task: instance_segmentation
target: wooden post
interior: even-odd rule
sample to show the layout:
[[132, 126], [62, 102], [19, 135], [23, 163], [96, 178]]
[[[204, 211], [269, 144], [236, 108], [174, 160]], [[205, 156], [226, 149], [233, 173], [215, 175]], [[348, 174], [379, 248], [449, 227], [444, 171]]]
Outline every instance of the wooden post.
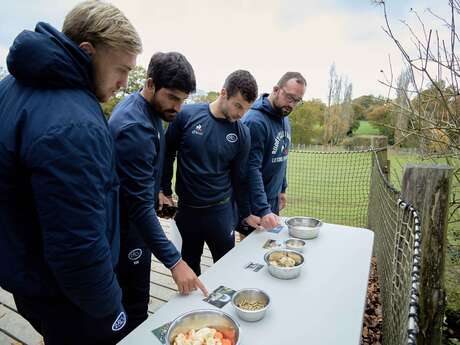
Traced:
[[417, 210], [421, 221], [421, 259], [419, 308], [419, 333], [417, 339], [417, 345], [440, 345], [442, 338], [442, 325], [446, 301], [445, 300], [444, 272], [447, 241], [447, 227], [449, 199], [449, 195], [453, 169], [447, 165], [432, 165], [412, 164], [406, 166], [402, 182], [402, 198]]
[[[385, 151], [380, 151], [377, 153], [377, 157], [381, 168], [386, 177], [388, 178], [389, 174], [389, 164], [387, 150], [383, 150]], [[385, 136], [372, 136], [371, 139], [371, 146], [378, 149], [381, 148], [387, 148], [388, 146], [388, 138]]]
[[[385, 136], [377, 136], [371, 135], [373, 136], [366, 136], [366, 141], [367, 146], [377, 148], [377, 149], [382, 148], [388, 148], [388, 138]], [[383, 150], [376, 153], [378, 161], [384, 175], [388, 180], [389, 174], [389, 166], [390, 162], [388, 159], [387, 150]], [[367, 227], [370, 229], [374, 229], [374, 226], [371, 221], [371, 215], [368, 210], [368, 222]], [[370, 158], [372, 159], [371, 166], [371, 173], [374, 169], [374, 155]], [[371, 195], [369, 195], [369, 207], [371, 200]], [[370, 193], [372, 193], [373, 189], [370, 185]]]

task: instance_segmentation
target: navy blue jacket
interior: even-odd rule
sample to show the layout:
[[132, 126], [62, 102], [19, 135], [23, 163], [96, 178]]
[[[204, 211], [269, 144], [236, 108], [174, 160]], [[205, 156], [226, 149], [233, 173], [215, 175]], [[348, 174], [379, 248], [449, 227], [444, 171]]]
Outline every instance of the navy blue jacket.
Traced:
[[274, 208], [280, 193], [285, 191], [287, 187], [286, 173], [288, 153], [291, 137], [291, 130], [288, 118], [276, 112], [271, 105], [268, 99], [268, 94], [264, 94], [258, 99], [254, 103], [250, 110], [243, 117], [242, 122], [250, 129], [251, 141], [251, 147], [248, 162], [248, 176], [247, 178], [250, 190], [249, 196], [253, 214], [261, 217], [271, 212], [278, 212]]
[[[215, 118], [210, 111], [209, 104], [190, 104], [183, 107], [182, 111], [178, 113], [176, 118], [169, 126], [166, 132], [166, 143], [167, 149], [162, 187], [164, 194], [172, 195], [171, 182], [173, 171], [173, 163], [177, 153], [177, 169], [175, 190], [179, 198], [180, 204], [196, 207], [203, 207], [213, 205], [233, 197], [235, 193], [237, 199], [241, 199], [245, 193], [241, 181], [245, 177], [247, 161], [250, 145], [250, 137], [248, 128], [238, 121], [232, 123], [224, 119]], [[250, 213], [242, 210], [242, 217], [246, 217]]]
[[134, 231], [138, 233], [156, 256], [166, 267], [171, 268], [179, 261], [181, 255], [165, 235], [156, 215], [155, 208], [157, 204], [164, 158], [165, 144], [164, 135], [161, 118], [155, 113], [153, 109], [140, 93], [136, 92], [126, 98], [116, 106], [109, 121], [110, 130], [115, 140], [118, 160], [117, 171], [120, 179], [121, 225], [121, 233]]
[[34, 32], [24, 31], [15, 39], [6, 61], [11, 75], [0, 82], [0, 285], [12, 293], [35, 298], [64, 295], [84, 311], [95, 317], [102, 317], [121, 310], [121, 291], [114, 272], [119, 252], [118, 195], [118, 180], [116, 176], [114, 144], [101, 108], [93, 92], [92, 65], [90, 57], [73, 42], [48, 24], [38, 23]]

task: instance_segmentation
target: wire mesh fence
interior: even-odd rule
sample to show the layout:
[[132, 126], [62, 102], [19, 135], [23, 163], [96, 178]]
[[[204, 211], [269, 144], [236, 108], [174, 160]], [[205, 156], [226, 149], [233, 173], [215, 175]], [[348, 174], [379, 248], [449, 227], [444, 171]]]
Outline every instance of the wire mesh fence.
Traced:
[[389, 183], [380, 166], [376, 156], [383, 153], [383, 151], [374, 154], [370, 186], [371, 190], [369, 200], [369, 224], [375, 235], [374, 248], [378, 263], [377, 267], [380, 285], [383, 317], [383, 344], [390, 345], [415, 344], [417, 335], [419, 275], [420, 267], [420, 243], [421, 239], [420, 222], [416, 210], [400, 199], [400, 193], [394, 186]]
[[282, 216], [291, 216], [300, 215], [309, 216], [321, 219], [327, 222], [359, 227], [367, 227], [368, 202], [372, 156], [370, 149], [355, 152], [343, 151], [313, 151], [293, 150], [289, 152], [288, 169], [288, 205], [282, 212]]
[[385, 154], [385, 150], [337, 151], [315, 151], [293, 150], [289, 154], [288, 173], [288, 206], [283, 212], [284, 216], [303, 215], [319, 218], [327, 222], [359, 227], [370, 227], [375, 233], [375, 247], [383, 313], [383, 343], [390, 345], [415, 344], [417, 331], [419, 263], [420, 237], [420, 225], [416, 211], [409, 205], [400, 199], [400, 192], [389, 183], [378, 164], [377, 156]]

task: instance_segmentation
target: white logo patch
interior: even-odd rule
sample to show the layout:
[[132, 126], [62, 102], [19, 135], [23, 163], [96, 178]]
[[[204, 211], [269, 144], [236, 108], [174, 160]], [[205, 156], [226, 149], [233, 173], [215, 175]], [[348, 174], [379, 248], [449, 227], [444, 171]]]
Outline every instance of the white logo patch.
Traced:
[[199, 124], [194, 128], [196, 129], [192, 130], [192, 134], [199, 135], [203, 135], [203, 131], [202, 126], [203, 125]]
[[238, 138], [236, 134], [234, 133], [230, 133], [226, 135], [226, 140], [231, 143], [234, 143], [238, 141]]
[[142, 249], [138, 248], [133, 250], [128, 253], [128, 258], [133, 261], [135, 261], [139, 259], [142, 255]]
[[124, 312], [121, 312], [118, 316], [114, 323], [113, 323], [112, 327], [112, 331], [118, 331], [124, 327], [126, 323], [126, 316]]

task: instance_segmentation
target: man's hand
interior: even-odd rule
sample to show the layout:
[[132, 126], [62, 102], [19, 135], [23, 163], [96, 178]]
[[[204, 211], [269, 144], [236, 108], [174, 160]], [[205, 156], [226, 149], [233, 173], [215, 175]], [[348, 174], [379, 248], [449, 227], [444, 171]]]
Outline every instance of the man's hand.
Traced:
[[261, 222], [260, 225], [265, 229], [270, 229], [280, 225], [279, 220], [277, 215], [273, 213], [269, 213], [261, 218]]
[[186, 295], [199, 288], [202, 292], [205, 297], [208, 296], [208, 292], [206, 288], [186, 262], [181, 259], [171, 270], [172, 276], [175, 282], [178, 287], [180, 294]]
[[159, 194], [158, 199], [159, 197], [159, 205], [158, 209], [162, 211], [163, 205], [174, 206], [174, 202], [172, 198], [172, 194], [171, 196], [165, 196], [160, 190]]
[[287, 205], [287, 198], [286, 193], [280, 193], [279, 196], [279, 211], [283, 210]]
[[252, 214], [251, 214], [242, 221], [244, 222], [250, 226], [254, 228], [259, 228], [260, 226], [261, 221], [260, 217], [256, 216]]

